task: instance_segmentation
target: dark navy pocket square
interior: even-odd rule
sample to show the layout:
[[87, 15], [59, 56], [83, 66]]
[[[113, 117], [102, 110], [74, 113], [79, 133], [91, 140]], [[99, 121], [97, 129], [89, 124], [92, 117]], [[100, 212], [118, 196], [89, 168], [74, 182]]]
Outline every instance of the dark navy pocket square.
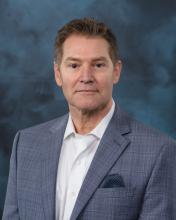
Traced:
[[121, 187], [125, 187], [125, 186], [122, 176], [121, 176], [118, 174], [114, 174], [106, 176], [101, 185], [100, 184], [100, 188], [112, 188]]

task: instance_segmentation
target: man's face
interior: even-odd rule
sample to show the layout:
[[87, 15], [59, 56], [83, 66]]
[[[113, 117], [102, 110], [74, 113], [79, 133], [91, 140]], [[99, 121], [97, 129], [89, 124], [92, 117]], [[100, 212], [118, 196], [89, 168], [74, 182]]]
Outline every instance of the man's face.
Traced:
[[61, 86], [65, 97], [68, 103], [70, 109], [75, 108], [79, 110], [91, 111], [95, 111], [102, 108], [106, 107], [112, 100], [112, 92], [113, 84], [117, 83], [119, 79], [121, 67], [120, 61], [113, 65], [112, 61], [109, 54], [109, 47], [108, 43], [105, 39], [98, 37], [89, 37], [78, 35], [72, 35], [66, 39], [63, 45], [63, 54], [62, 59], [60, 65], [54, 63], [55, 78], [58, 85]]

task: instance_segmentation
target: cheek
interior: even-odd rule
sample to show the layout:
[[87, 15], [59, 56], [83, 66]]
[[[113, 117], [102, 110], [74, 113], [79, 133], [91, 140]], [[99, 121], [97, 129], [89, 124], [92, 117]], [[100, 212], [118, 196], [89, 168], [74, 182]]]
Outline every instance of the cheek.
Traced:
[[108, 89], [112, 88], [113, 84], [113, 79], [109, 77], [102, 79], [99, 80], [99, 84], [98, 82], [100, 88], [106, 91], [106, 90], [110, 90]]
[[62, 90], [63, 88], [64, 93], [69, 93], [70, 86], [68, 86], [70, 85], [66, 83], [68, 82], [64, 82], [62, 85]]
[[73, 93], [74, 89], [74, 85], [72, 81], [69, 79], [69, 80], [66, 78], [63, 80], [62, 89], [65, 95], [69, 96]]

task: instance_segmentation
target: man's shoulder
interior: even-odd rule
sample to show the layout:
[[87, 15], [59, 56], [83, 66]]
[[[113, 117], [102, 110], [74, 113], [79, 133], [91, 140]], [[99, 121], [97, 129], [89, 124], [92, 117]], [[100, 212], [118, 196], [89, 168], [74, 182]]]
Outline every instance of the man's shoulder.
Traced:
[[[165, 144], [166, 143], [172, 143], [176, 145], [176, 141], [171, 137], [167, 134], [157, 128], [155, 128], [148, 124], [146, 124], [143, 122], [137, 119], [125, 111], [121, 109], [118, 112], [117, 110], [117, 115], [116, 119], [118, 120], [115, 120], [118, 125], [119, 122], [120, 126], [118, 126], [118, 127], [131, 132], [128, 132], [128, 138], [130, 138], [131, 142], [136, 144], [137, 142], [137, 145], [146, 146], [150, 148], [150, 146], [160, 146]], [[124, 128], [128, 128], [129, 129], [124, 129]]]
[[53, 130], [58, 129], [62, 126], [64, 125], [62, 124], [66, 124], [68, 118], [68, 114], [66, 114], [61, 116], [48, 121], [42, 122], [44, 123], [37, 124], [33, 126], [25, 128], [19, 131], [22, 133], [32, 133], [36, 134], [41, 132], [44, 133], [50, 131], [48, 130]]
[[159, 134], [163, 133], [161, 132], [157, 129], [152, 127], [152, 126], [146, 124], [140, 120], [131, 113], [127, 111], [122, 108], [117, 103], [116, 106], [114, 113], [113, 120], [113, 122], [118, 123], [120, 127], [130, 127], [132, 130], [140, 132], [150, 132]]
[[150, 148], [151, 146], [151, 148], [164, 145], [175, 145], [176, 148], [176, 140], [173, 139], [175, 138], [170, 137], [169, 134], [165, 133], [157, 128], [153, 127], [138, 120], [132, 117], [130, 117], [131, 119], [131, 137], [134, 142], [142, 143]]

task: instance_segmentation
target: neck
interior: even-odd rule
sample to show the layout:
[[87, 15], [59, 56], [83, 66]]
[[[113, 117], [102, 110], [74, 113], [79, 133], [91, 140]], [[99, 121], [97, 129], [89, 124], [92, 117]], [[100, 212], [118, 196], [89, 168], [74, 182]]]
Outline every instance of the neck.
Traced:
[[70, 106], [69, 107], [69, 108], [73, 122], [76, 132], [83, 135], [88, 133], [92, 131], [106, 115], [110, 110], [112, 106], [112, 100], [105, 106], [103, 106], [98, 109], [91, 110], [87, 110], [77, 109], [76, 107]]

